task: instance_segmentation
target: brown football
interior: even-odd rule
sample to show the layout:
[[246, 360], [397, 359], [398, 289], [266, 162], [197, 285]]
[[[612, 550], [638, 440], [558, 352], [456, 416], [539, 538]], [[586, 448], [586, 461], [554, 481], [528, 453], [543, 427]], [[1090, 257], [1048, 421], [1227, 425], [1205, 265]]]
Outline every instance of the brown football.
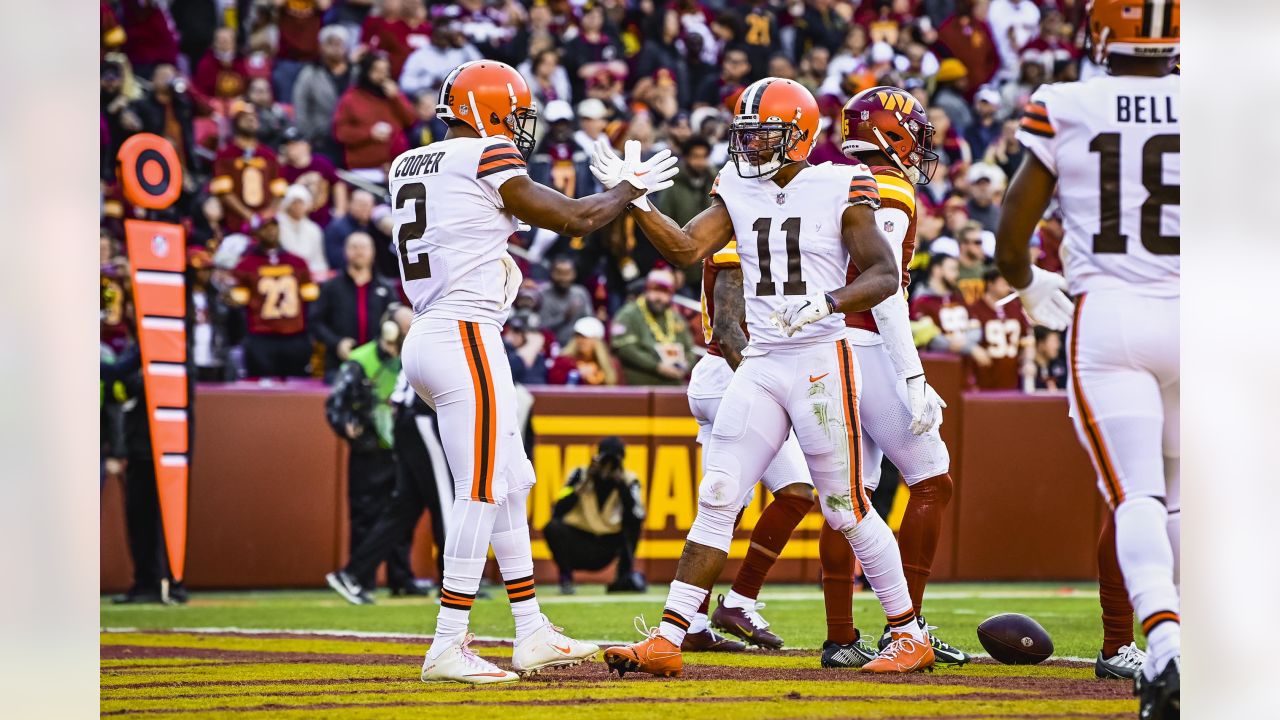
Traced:
[[977, 627], [977, 635], [981, 644], [991, 657], [1003, 664], [1022, 665], [1038, 664], [1052, 655], [1054, 647], [1053, 642], [1049, 635], [1039, 623], [1028, 616], [1016, 613], [1005, 613], [988, 618]]

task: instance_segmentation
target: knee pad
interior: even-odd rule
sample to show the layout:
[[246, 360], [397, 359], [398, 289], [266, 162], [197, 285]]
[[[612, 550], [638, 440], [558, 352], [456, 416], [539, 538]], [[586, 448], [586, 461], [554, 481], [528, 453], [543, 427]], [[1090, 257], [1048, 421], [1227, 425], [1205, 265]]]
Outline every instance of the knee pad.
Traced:
[[921, 481], [909, 486], [911, 500], [925, 500], [937, 503], [945, 507], [953, 496], [954, 484], [948, 472]]
[[687, 535], [687, 540], [728, 553], [739, 508], [732, 506], [727, 507], [706, 505], [700, 501], [697, 514]]
[[741, 508], [745, 493], [740, 483], [732, 473], [718, 470], [713, 470], [706, 473], [699, 485], [698, 492], [698, 499], [699, 509], [705, 507], [721, 509], [728, 509], [735, 514]]

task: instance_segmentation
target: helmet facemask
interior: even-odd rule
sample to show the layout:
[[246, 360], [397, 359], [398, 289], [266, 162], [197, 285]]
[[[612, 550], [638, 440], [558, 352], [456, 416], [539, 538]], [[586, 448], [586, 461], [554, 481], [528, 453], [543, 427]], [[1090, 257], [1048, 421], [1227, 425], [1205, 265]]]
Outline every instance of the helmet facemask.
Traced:
[[535, 135], [537, 120], [537, 109], [530, 107], [519, 107], [505, 117], [504, 123], [511, 132], [513, 141], [521, 154], [527, 161], [531, 155], [535, 145]]
[[878, 127], [873, 127], [872, 131], [881, 147], [882, 152], [890, 158], [907, 176], [914, 185], [927, 185], [936, 169], [940, 157], [932, 150], [934, 130], [933, 126], [926, 122], [922, 124], [911, 118], [903, 118], [898, 114], [898, 119], [903, 131], [911, 136], [914, 141], [910, 150], [904, 155], [897, 149], [906, 138], [889, 129], [887, 138]]
[[771, 122], [761, 123], [752, 116], [741, 120], [736, 117], [730, 129], [728, 152], [742, 178], [768, 179], [786, 164], [788, 152], [793, 144], [796, 129], [792, 123]]

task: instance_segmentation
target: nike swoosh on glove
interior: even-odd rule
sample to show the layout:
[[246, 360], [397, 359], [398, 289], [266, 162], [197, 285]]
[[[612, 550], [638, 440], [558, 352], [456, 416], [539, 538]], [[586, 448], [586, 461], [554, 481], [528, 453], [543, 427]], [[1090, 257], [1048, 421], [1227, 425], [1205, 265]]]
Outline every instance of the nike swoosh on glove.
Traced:
[[1060, 331], [1065, 329], [1071, 321], [1074, 306], [1067, 294], [1067, 282], [1063, 276], [1032, 265], [1032, 280], [1027, 287], [1015, 290], [1021, 301], [1024, 309], [1033, 322], [1050, 329]]
[[924, 375], [918, 375], [907, 380], [908, 399], [912, 420], [910, 428], [912, 433], [916, 435], [922, 435], [931, 431], [940, 426], [943, 420], [942, 409], [947, 407], [946, 403], [926, 381]]
[[631, 202], [646, 212], [652, 207], [647, 198], [648, 194], [672, 187], [674, 176], [678, 174], [677, 160], [668, 149], [659, 151], [646, 161], [641, 161], [641, 146], [638, 140], [630, 140], [625, 143], [623, 157], [618, 159], [607, 139], [602, 136], [596, 141], [589, 169], [599, 182], [607, 188], [611, 188], [622, 182], [628, 182], [646, 194]]
[[795, 298], [788, 300], [771, 315], [771, 320], [779, 330], [789, 337], [793, 336], [804, 326], [820, 320], [830, 314], [830, 309], [825, 295], [819, 294]]

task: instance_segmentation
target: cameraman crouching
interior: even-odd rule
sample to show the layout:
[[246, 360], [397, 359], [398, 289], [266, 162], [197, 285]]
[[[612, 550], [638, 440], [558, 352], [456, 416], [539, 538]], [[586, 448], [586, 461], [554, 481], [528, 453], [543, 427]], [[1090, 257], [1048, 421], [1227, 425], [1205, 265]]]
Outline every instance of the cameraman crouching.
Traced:
[[599, 444], [597, 454], [587, 468], [579, 468], [573, 471], [554, 506], [552, 519], [544, 529], [543, 534], [560, 573], [561, 594], [574, 593], [573, 570], [601, 570], [616, 558], [617, 562], [615, 579], [607, 588], [607, 592], [643, 592], [646, 588], [644, 577], [633, 568], [644, 510], [642, 491], [638, 477], [621, 466], [625, 455], [625, 444], [618, 437], [607, 437]]

